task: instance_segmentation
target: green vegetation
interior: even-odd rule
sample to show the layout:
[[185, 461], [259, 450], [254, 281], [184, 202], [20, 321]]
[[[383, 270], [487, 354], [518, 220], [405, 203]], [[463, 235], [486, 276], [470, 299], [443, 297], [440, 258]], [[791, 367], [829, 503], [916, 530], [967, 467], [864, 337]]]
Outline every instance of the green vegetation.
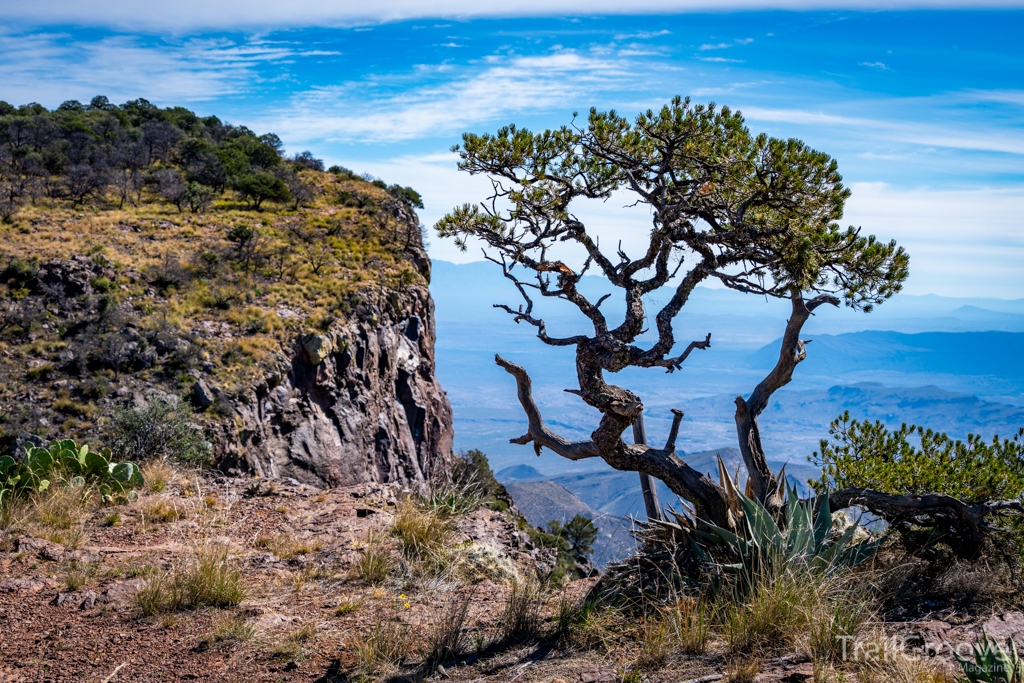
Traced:
[[598, 529], [590, 518], [577, 514], [564, 525], [556, 520], [550, 521], [547, 526], [550, 533], [565, 539], [568, 545], [568, 551], [580, 561], [584, 561], [589, 554], [593, 552], [593, 544], [598, 535]]
[[244, 599], [246, 592], [240, 571], [232, 565], [225, 549], [201, 548], [181, 565], [151, 578], [145, 587], [136, 594], [135, 605], [143, 616], [204, 606], [217, 607], [229, 607], [237, 605]]
[[852, 420], [848, 411], [831, 423], [829, 432], [833, 440], [821, 440], [820, 451], [808, 458], [822, 469], [821, 479], [810, 484], [819, 492], [849, 487], [864, 487], [890, 493], [945, 493], [968, 503], [979, 503], [991, 500], [1018, 499], [1024, 494], [1024, 428], [1011, 439], [1000, 439], [997, 435], [987, 442], [979, 436], [969, 435], [965, 441], [955, 440], [944, 434], [913, 425], [902, 424], [899, 429], [889, 431], [883, 423]]
[[[712, 544], [725, 546], [729, 556], [741, 558], [738, 564], [715, 563], [717, 567], [734, 572], [749, 581], [763, 571], [773, 572], [781, 568], [791, 572], [798, 569], [827, 574], [853, 567], [873, 556], [884, 541], [884, 537], [853, 542], [855, 535], [861, 528], [857, 525], [849, 525], [841, 535], [835, 534], [829, 500], [826, 493], [815, 514], [814, 500], [800, 500], [795, 489], [790, 487], [785, 520], [778, 524], [761, 503], [742, 494], [737, 494], [742, 507], [744, 524], [740, 535], [709, 523], [701, 523], [697, 533]], [[705, 546], [704, 557], [713, 562], [713, 548]]]
[[[415, 191], [335, 167], [328, 173], [309, 151], [285, 157], [277, 135], [261, 134], [180, 108], [159, 108], [141, 99], [116, 106], [100, 96], [87, 104], [67, 102], [52, 112], [38, 105], [0, 105], [0, 343], [0, 372], [7, 380], [0, 390], [0, 452], [13, 448], [24, 431], [45, 438], [106, 439], [115, 434], [114, 453], [129, 458], [172, 457], [195, 463], [207, 462], [211, 453], [200, 434], [151, 448], [130, 435], [156, 416], [113, 414], [114, 406], [150, 402], [150, 387], [169, 396], [187, 398], [199, 371], [215, 392], [185, 421], [198, 429], [231, 427], [234, 406], [244, 393], [278, 371], [298, 336], [353, 319], [373, 321], [385, 310], [402, 305], [401, 295], [423, 282], [427, 271], [413, 256], [422, 248], [422, 233], [414, 211], [423, 201]], [[13, 398], [31, 385], [33, 405]], [[189, 408], [174, 406], [173, 417]]]
[[963, 657], [958, 653], [954, 653], [962, 670], [966, 676], [965, 683], [1021, 683], [1024, 679], [1024, 662], [1020, 661], [1014, 641], [1010, 640], [1010, 652], [1006, 652], [1000, 644], [990, 638], [983, 631], [982, 636], [973, 648], [973, 660]]
[[[821, 479], [809, 483], [818, 492], [847, 488], [865, 488], [891, 494], [914, 494], [937, 493], [951, 496], [969, 505], [982, 505], [990, 501], [1019, 500], [1024, 496], [1024, 428], [1011, 439], [993, 437], [989, 442], [974, 434], [961, 441], [919, 426], [903, 424], [897, 430], [890, 430], [881, 422], [851, 420], [847, 411], [830, 424], [831, 440], [821, 440], [819, 451], [808, 458], [822, 469]], [[919, 520], [909, 519], [895, 525], [908, 549], [917, 550], [952, 541]], [[1007, 514], [999, 522], [1010, 530], [1012, 542], [1019, 552], [1024, 549], [1024, 518]]]
[[130, 462], [112, 462], [110, 449], [91, 451], [87, 445], [78, 446], [70, 439], [51, 443], [50, 448], [32, 447], [26, 448], [24, 459], [19, 462], [8, 456], [0, 456], [0, 505], [11, 498], [28, 496], [33, 493], [43, 493], [53, 485], [83, 488], [87, 486], [95, 486], [104, 502], [128, 495], [132, 489], [143, 486], [143, 477], [137, 466]]
[[195, 428], [192, 423], [193, 416], [191, 408], [183, 401], [174, 401], [154, 397], [141, 408], [119, 406], [114, 409], [107, 427], [108, 438], [115, 449], [137, 461], [144, 462], [155, 459], [172, 460], [194, 464], [201, 464], [211, 461], [211, 446]]
[[288, 162], [281, 157], [281, 140], [274, 134], [258, 135], [243, 126], [227, 125], [214, 116], [201, 117], [181, 107], [161, 109], [141, 98], [118, 106], [99, 96], [86, 105], [70, 100], [51, 112], [37, 104], [15, 107], [0, 101], [0, 217], [9, 222], [20, 206], [43, 196], [60, 199], [78, 207], [112, 197], [119, 207], [139, 205], [144, 190], [151, 187], [163, 199], [182, 211], [186, 208], [197, 213], [207, 208], [213, 196], [233, 189], [259, 209], [264, 200], [283, 202], [308, 198], [312, 190], [296, 175], [295, 168], [309, 168], [315, 161], [307, 151]]

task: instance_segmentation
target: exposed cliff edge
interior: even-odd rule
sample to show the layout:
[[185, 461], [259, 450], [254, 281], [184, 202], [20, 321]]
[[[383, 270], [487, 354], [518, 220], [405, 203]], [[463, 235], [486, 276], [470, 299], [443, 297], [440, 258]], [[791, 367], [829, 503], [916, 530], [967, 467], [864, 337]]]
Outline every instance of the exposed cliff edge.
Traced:
[[221, 459], [239, 459], [262, 476], [295, 478], [301, 482], [341, 486], [364, 482], [396, 482], [414, 486], [446, 473], [453, 435], [451, 406], [434, 373], [434, 348], [435, 336], [432, 300], [426, 287], [417, 287], [389, 296], [382, 310], [369, 321], [349, 321], [325, 333], [304, 335], [297, 340], [289, 367], [252, 391], [248, 400], [234, 409], [243, 424], [234, 431], [235, 437], [220, 441]]
[[449, 479], [453, 434], [451, 406], [435, 375], [435, 315], [429, 289], [430, 263], [414, 208], [420, 200], [412, 190], [362, 178], [342, 169], [325, 172], [285, 160], [309, 193], [303, 202], [254, 210], [226, 192], [200, 211], [179, 210], [146, 186], [136, 204], [117, 209], [100, 197], [83, 209], [60, 199], [40, 198], [0, 228], [0, 391], [0, 451], [19, 455], [25, 442], [72, 438], [96, 447], [118, 442], [111, 426], [121, 405], [140, 411], [154, 402], [191, 407], [178, 410], [210, 445], [199, 455], [224, 471], [250, 471], [269, 478], [292, 478], [321, 488], [386, 482], [421, 491], [429, 481]]

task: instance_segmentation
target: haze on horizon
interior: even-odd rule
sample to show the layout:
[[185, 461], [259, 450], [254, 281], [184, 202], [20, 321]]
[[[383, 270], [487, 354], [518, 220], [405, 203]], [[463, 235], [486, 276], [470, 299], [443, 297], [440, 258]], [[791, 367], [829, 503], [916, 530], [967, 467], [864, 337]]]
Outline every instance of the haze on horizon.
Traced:
[[[532, 128], [561, 126], [593, 106], [634, 114], [681, 94], [742, 110], [752, 130], [799, 138], [837, 158], [852, 195], [844, 222], [904, 245], [912, 257], [907, 293], [1023, 298], [1024, 132], [1024, 59], [1016, 45], [1024, 20], [1019, 3], [993, 3], [983, 11], [952, 3], [903, 3], [898, 11], [876, 11], [878, 3], [735, 2], [713, 14], [706, 3], [650, 1], [638, 6], [647, 16], [617, 14], [612, 3], [596, 4], [589, 16], [572, 16], [569, 4], [535, 3], [512, 9], [493, 4], [450, 2], [424, 10], [420, 4], [395, 0], [364, 9], [352, 3], [301, 2], [284, 15], [268, 3], [244, 10], [235, 2], [187, 3], [176, 12], [128, 3], [81, 4], [56, 0], [28, 5], [0, 0], [0, 62], [6, 74], [0, 98], [17, 105], [35, 100], [49, 107], [102, 94], [117, 102], [142, 97], [160, 105], [184, 105], [263, 132], [278, 132], [290, 153], [308, 149], [325, 160], [416, 188], [424, 197], [423, 223], [429, 226], [454, 205], [484, 198], [487, 181], [457, 172], [451, 148], [463, 131], [486, 132], [512, 122]], [[626, 210], [613, 201], [581, 210], [599, 234], [624, 238], [624, 247], [642, 242], [650, 222], [644, 210]], [[480, 259], [478, 250], [460, 254], [447, 240], [432, 239], [431, 256], [457, 262]]]

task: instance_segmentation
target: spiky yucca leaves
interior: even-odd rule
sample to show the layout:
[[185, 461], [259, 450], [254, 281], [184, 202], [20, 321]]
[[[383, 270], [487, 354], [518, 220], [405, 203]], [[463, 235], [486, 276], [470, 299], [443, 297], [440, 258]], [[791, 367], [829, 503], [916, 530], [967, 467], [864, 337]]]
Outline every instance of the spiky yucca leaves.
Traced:
[[738, 534], [709, 523], [702, 523], [696, 534], [707, 543], [697, 545], [698, 553], [710, 556], [708, 544], [723, 545], [734, 555], [740, 558], [739, 563], [720, 564], [723, 570], [748, 575], [755, 571], [770, 570], [776, 567], [804, 568], [827, 573], [856, 566], [874, 555], [884, 541], [884, 537], [856, 542], [852, 541], [859, 526], [851, 525], [839, 536], [833, 535], [833, 518], [827, 492], [822, 496], [816, 515], [814, 500], [800, 500], [795, 488], [789, 488], [785, 519], [781, 526], [759, 501], [740, 494], [739, 499], [743, 514], [743, 521]]
[[[858, 526], [852, 525], [836, 536], [828, 495], [822, 497], [816, 511], [814, 500], [800, 500], [795, 488], [787, 488], [786, 515], [781, 526], [759, 502], [750, 497], [749, 484], [746, 494], [741, 492], [737, 476], [731, 476], [719, 457], [719, 480], [728, 497], [729, 515], [734, 532], [696, 519], [693, 511], [685, 508], [683, 513], [669, 509], [664, 520], [635, 521], [634, 534], [638, 543], [638, 552], [627, 560], [609, 566], [594, 590], [604, 600], [621, 601], [655, 596], [672, 599], [708, 583], [718, 583], [736, 576], [760, 576], [778, 566], [830, 573], [857, 565], [871, 557], [884, 542], [884, 538], [853, 542]], [[779, 472], [778, 481], [786, 481], [784, 468]]]
[[1014, 642], [1010, 640], [1010, 649], [1009, 653], [1000, 645], [983, 632], [982, 637], [973, 647], [973, 661], [954, 653], [962, 670], [966, 676], [961, 683], [1024, 683], [1024, 664], [1019, 657]]

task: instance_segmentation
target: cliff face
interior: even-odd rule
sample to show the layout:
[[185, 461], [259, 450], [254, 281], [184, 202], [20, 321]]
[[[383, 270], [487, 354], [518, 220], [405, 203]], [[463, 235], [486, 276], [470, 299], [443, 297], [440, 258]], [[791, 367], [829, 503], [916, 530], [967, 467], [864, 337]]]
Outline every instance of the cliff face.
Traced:
[[289, 365], [270, 377], [235, 409], [237, 418], [233, 437], [221, 441], [221, 459], [240, 461], [264, 477], [291, 477], [305, 483], [338, 486], [367, 482], [396, 482], [419, 489], [428, 480], [447, 477], [453, 435], [451, 406], [434, 373], [434, 331], [433, 303], [426, 287], [413, 287], [402, 293], [392, 293], [370, 320], [338, 324], [326, 333], [305, 335], [297, 339]]
[[223, 470], [253, 471], [267, 478], [289, 477], [320, 487], [390, 482], [414, 489], [449, 478], [453, 431], [450, 405], [435, 376], [433, 303], [428, 290], [430, 263], [423, 248], [419, 222], [412, 206], [387, 190], [352, 175], [302, 171], [319, 192], [306, 206], [251, 213], [227, 202], [204, 213], [172, 213], [154, 200], [120, 211], [98, 209], [85, 213], [58, 204], [35, 207], [32, 217], [0, 230], [0, 329], [0, 452], [21, 454], [23, 444], [70, 437], [97, 447], [113, 443], [112, 418], [121, 404], [141, 409], [153, 400], [190, 402], [195, 410], [185, 420], [213, 445], [214, 465]]

